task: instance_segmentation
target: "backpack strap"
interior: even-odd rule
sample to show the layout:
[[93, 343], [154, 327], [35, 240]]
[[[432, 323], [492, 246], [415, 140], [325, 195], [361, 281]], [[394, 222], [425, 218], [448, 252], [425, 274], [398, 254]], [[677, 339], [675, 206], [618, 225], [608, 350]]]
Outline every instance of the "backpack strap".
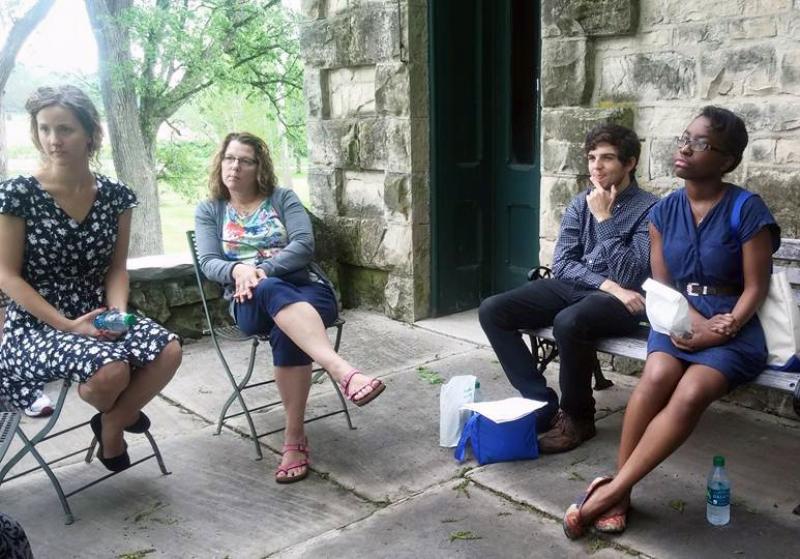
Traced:
[[748, 199], [755, 194], [746, 190], [741, 190], [736, 196], [730, 218], [730, 231], [734, 238], [738, 240], [740, 245], [742, 244], [740, 239], [741, 213], [743, 205]]

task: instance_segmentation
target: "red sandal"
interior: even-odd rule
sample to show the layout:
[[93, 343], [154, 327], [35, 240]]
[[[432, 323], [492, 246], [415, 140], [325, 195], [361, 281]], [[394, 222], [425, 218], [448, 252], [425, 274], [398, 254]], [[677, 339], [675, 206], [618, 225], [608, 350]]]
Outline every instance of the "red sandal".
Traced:
[[[282, 456], [287, 452], [292, 451], [299, 452], [305, 455], [305, 458], [291, 462], [284, 466], [279, 466], [275, 472], [275, 482], [281, 484], [286, 484], [298, 482], [304, 479], [308, 476], [310, 463], [310, 448], [306, 437], [303, 443], [291, 444], [284, 443], [282, 447]], [[293, 476], [289, 476], [289, 471], [300, 467], [304, 468], [301, 473]], [[281, 472], [285, 475], [278, 476]]]
[[[349, 391], [350, 382], [355, 374], [363, 374], [360, 370], [354, 369], [343, 378], [339, 383], [343, 395], [355, 405], [359, 407], [363, 406], [372, 401], [383, 392], [386, 387], [381, 380], [373, 378], [366, 384], [359, 389], [352, 392]], [[364, 395], [363, 391], [368, 388], [372, 389]], [[360, 398], [356, 398], [359, 394], [363, 394]]]
[[565, 535], [571, 540], [579, 538], [583, 536], [589, 526], [585, 525], [581, 516], [581, 510], [583, 506], [596, 489], [612, 481], [612, 477], [598, 477], [593, 480], [583, 495], [574, 503], [570, 505], [565, 514], [563, 520], [562, 525]]

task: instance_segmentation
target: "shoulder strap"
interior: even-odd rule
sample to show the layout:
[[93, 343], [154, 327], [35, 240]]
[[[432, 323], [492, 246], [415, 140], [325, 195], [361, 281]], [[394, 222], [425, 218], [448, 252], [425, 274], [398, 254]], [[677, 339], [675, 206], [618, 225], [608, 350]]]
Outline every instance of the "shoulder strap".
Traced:
[[742, 189], [736, 196], [730, 218], [730, 230], [732, 235], [741, 243], [739, 231], [741, 223], [741, 213], [743, 205], [748, 199], [754, 195], [753, 193]]

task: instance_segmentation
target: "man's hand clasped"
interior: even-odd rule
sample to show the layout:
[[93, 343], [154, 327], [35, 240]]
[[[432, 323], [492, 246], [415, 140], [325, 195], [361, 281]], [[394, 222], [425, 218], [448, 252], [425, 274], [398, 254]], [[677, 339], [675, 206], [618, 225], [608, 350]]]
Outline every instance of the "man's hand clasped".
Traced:
[[257, 286], [259, 282], [267, 277], [267, 274], [261, 269], [249, 264], [239, 263], [233, 269], [232, 275], [235, 282], [234, 300], [240, 304], [253, 298], [253, 291]]
[[616, 185], [612, 185], [608, 190], [604, 189], [596, 179], [590, 178], [594, 188], [587, 196], [587, 206], [592, 214], [599, 223], [612, 217], [612, 210], [618, 193]]

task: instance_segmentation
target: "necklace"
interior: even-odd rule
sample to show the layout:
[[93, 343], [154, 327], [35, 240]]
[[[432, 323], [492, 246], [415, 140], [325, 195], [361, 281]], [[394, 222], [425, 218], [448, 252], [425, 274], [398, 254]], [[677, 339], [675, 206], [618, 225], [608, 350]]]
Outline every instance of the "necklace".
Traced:
[[261, 206], [264, 200], [263, 199], [259, 199], [255, 202], [248, 205], [241, 205], [236, 203], [231, 200], [229, 202], [231, 206], [239, 216], [244, 217], [250, 216], [252, 214]]

